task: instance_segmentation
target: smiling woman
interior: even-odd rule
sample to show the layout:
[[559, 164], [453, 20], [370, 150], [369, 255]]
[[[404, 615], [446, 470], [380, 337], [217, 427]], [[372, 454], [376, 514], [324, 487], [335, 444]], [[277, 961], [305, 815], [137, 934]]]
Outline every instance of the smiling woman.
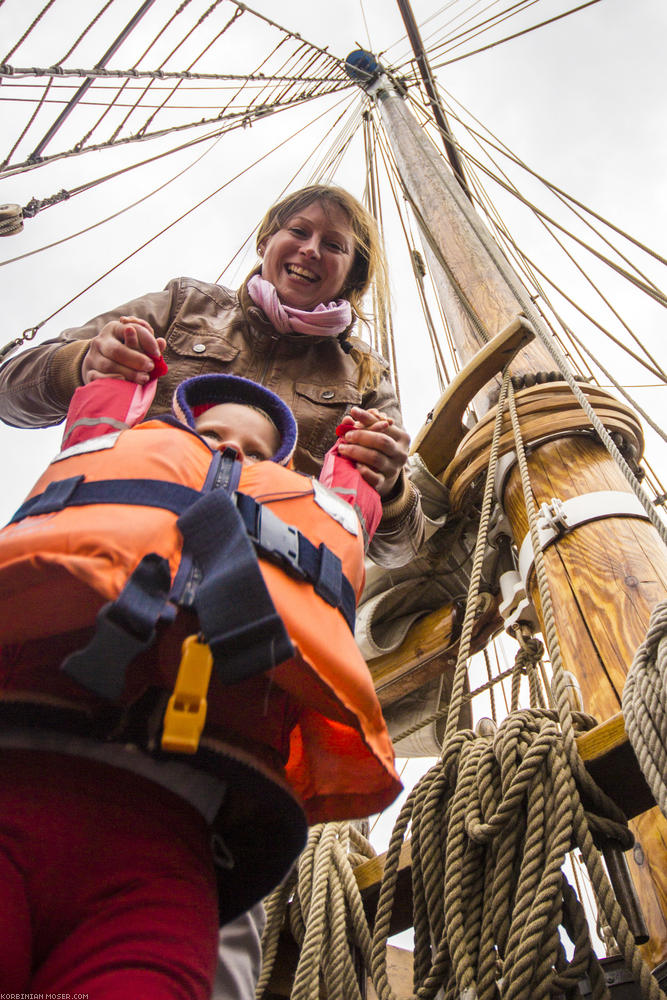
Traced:
[[352, 267], [355, 245], [354, 236], [346, 215], [339, 207], [322, 202], [314, 202], [293, 215], [280, 230], [259, 245], [259, 251], [263, 258], [262, 276], [274, 285], [280, 301], [285, 305], [311, 310], [340, 296]]
[[0, 371], [0, 419], [19, 428], [59, 424], [77, 387], [98, 378], [121, 377], [144, 385], [149, 379], [157, 357], [163, 355], [170, 371], [160, 379], [149, 417], [169, 410], [173, 391], [184, 379], [210, 371], [237, 374], [266, 386], [282, 398], [293, 410], [300, 433], [293, 460], [297, 471], [317, 476], [326, 453], [336, 440], [336, 428], [344, 422], [339, 448], [383, 499], [383, 516], [370, 550], [371, 558], [385, 566], [399, 566], [410, 560], [422, 541], [423, 521], [418, 495], [403, 473], [409, 445], [386, 362], [351, 331], [363, 314], [363, 298], [373, 280], [384, 285], [385, 265], [374, 220], [354, 197], [341, 188], [313, 184], [289, 195], [270, 208], [258, 228], [257, 249], [263, 261], [236, 292], [214, 284], [183, 277], [171, 280], [165, 289], [135, 299], [10, 360]]

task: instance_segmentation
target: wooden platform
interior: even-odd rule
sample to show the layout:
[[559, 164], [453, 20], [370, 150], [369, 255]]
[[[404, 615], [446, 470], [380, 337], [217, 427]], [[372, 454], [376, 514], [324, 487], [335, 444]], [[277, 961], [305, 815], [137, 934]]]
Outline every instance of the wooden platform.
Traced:
[[620, 712], [577, 739], [579, 750], [587, 768], [597, 783], [623, 811], [629, 820], [654, 807], [656, 803], [641, 771], [625, 730], [623, 717]]

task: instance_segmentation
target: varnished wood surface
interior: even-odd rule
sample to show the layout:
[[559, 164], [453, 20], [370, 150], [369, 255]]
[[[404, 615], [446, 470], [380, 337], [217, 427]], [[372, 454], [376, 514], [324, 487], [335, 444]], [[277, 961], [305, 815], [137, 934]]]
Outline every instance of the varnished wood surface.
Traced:
[[[536, 386], [521, 390], [515, 397], [524, 440], [527, 448], [535, 442], [556, 437], [575, 436], [585, 431], [591, 436], [592, 426], [565, 383], [556, 383]], [[486, 471], [495, 420], [495, 410], [482, 418], [461, 442], [454, 457], [440, 477], [443, 483], [451, 489], [450, 501], [454, 510], [459, 509], [472, 482]], [[610, 433], [618, 432], [633, 446], [637, 459], [643, 454], [644, 440], [642, 431], [633, 412], [624, 404], [597, 387], [583, 386], [584, 393], [600, 419]], [[499, 441], [499, 455], [514, 451], [514, 437], [509, 414], [506, 410], [503, 416]]]
[[457, 622], [460, 617], [454, 604], [449, 603], [436, 611], [430, 613], [413, 624], [398, 649], [367, 661], [380, 702], [385, 706], [430, 678], [421, 679], [410, 685], [410, 674], [427, 661], [440, 657], [443, 661], [440, 670], [452, 665], [449, 647], [453, 645]]
[[[506, 328], [525, 309], [499, 271], [488, 251], [479, 240], [470, 223], [458, 206], [445, 178], [438, 158], [417, 124], [407, 112], [400, 97], [382, 95], [378, 104], [405, 186], [411, 192], [418, 212], [427, 224], [429, 239], [446, 254], [446, 269], [440, 262], [436, 250], [429, 245], [426, 255], [443, 310], [447, 316], [460, 361], [464, 366], [483, 345], [485, 339], [468, 317], [473, 313], [489, 338]], [[518, 353], [512, 369], [517, 374], [551, 370], [554, 364], [549, 353], [539, 341], [534, 341]], [[475, 398], [476, 412], [485, 414], [498, 387], [491, 382]]]
[[[624, 681], [636, 650], [644, 638], [652, 609], [667, 594], [667, 553], [651, 523], [634, 518], [612, 517], [579, 526], [546, 549], [545, 562], [551, 588], [557, 630], [565, 665], [579, 679], [585, 710], [603, 722], [619, 712]], [[528, 458], [532, 486], [538, 506], [554, 497], [564, 500], [589, 492], [608, 490], [630, 491], [625, 478], [602, 445], [584, 437], [560, 439], [537, 447]], [[629, 862], [652, 938], [642, 949], [649, 963], [655, 965], [667, 958], [667, 820], [652, 812], [654, 819], [638, 818], [632, 825], [640, 846]], [[517, 542], [520, 546], [528, 528], [518, 470], [512, 470], [503, 501]], [[541, 612], [533, 573], [531, 591], [540, 616]], [[636, 857], [643, 857], [642, 865], [636, 863]]]
[[[442, 608], [428, 614], [411, 626], [403, 642], [397, 650], [369, 660], [368, 664], [381, 705], [386, 707], [442, 674], [452, 673], [458, 654], [458, 643], [462, 618], [453, 604], [447, 604]], [[491, 635], [496, 633], [503, 626], [498, 614], [496, 601], [490, 594], [480, 594], [480, 609], [473, 628], [473, 651], [477, 651], [486, 645]]]
[[653, 808], [655, 804], [652, 794], [644, 778], [627, 735], [622, 714], [618, 713], [577, 739], [580, 754], [595, 781], [623, 811], [628, 818], [634, 818]]

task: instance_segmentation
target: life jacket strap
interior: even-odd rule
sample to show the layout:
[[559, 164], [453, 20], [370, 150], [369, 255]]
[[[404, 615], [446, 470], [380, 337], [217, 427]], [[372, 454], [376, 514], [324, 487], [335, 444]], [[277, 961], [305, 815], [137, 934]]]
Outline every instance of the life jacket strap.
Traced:
[[269, 509], [250, 496], [237, 491], [233, 498], [248, 534], [262, 557], [277, 564], [289, 574], [299, 579], [309, 581], [317, 594], [331, 606], [340, 610], [350, 630], [354, 633], [356, 604], [354, 589], [342, 570], [341, 560], [323, 542], [317, 547], [295, 527], [286, 524]]
[[16, 512], [8, 524], [13, 524], [29, 516], [58, 512], [66, 507], [96, 504], [117, 504], [147, 506], [170, 510], [179, 515], [201, 495], [199, 491], [178, 483], [151, 479], [120, 479], [85, 482], [83, 474], [63, 480], [50, 482], [44, 492], [25, 501]]
[[119, 699], [124, 689], [127, 668], [134, 658], [154, 642], [158, 620], [175, 617], [175, 608], [167, 606], [171, 584], [171, 575], [168, 561], [154, 552], [144, 556], [129, 578], [116, 600], [105, 604], [98, 613], [95, 633], [87, 646], [69, 655], [62, 663], [61, 669], [81, 685], [101, 697], [111, 700]]
[[230, 497], [220, 488], [199, 498], [176, 522], [184, 540], [184, 551], [190, 553], [203, 574], [193, 602], [202, 632], [212, 651], [216, 669], [223, 683], [234, 683], [270, 669], [294, 655], [294, 648], [274, 604], [260, 570], [255, 551], [239, 513]]
[[[341, 560], [325, 545], [314, 546], [305, 535], [246, 494], [236, 492], [231, 499], [222, 487], [204, 494], [181, 484], [152, 479], [84, 481], [83, 475], [51, 483], [42, 494], [29, 499], [18, 509], [10, 524], [32, 516], [60, 511], [67, 507], [114, 503], [164, 508], [180, 515], [177, 524], [184, 538], [183, 558], [195, 561], [203, 577], [193, 598], [202, 632], [211, 649], [216, 668], [223, 683], [234, 683], [265, 671], [294, 656], [294, 648], [262, 577], [254, 549], [296, 578], [310, 582], [317, 594], [331, 606], [340, 610], [353, 633], [356, 603], [353, 587], [343, 573]], [[171, 581], [168, 561], [152, 552], [142, 559], [116, 600], [105, 605], [98, 614], [96, 632], [86, 647], [66, 658], [61, 668], [81, 685], [107, 700], [117, 700], [123, 693], [127, 668], [134, 658], [154, 642], [157, 621], [173, 619], [176, 609], [169, 600]]]
[[[275, 562], [296, 578], [310, 581], [318, 595], [330, 605], [340, 610], [350, 629], [354, 633], [356, 604], [354, 589], [342, 572], [342, 563], [323, 543], [317, 548], [296, 528], [285, 523], [270, 510], [246, 494], [235, 492], [233, 499], [250, 538], [264, 558]], [[9, 523], [14, 523], [26, 517], [59, 511], [69, 506], [114, 503], [158, 507], [182, 515], [203, 498], [200, 492], [180, 484], [151, 479], [83, 481], [83, 475], [49, 484], [43, 493], [29, 499], [17, 511]], [[220, 535], [210, 538], [211, 544], [219, 547]], [[216, 488], [210, 495], [224, 492]]]

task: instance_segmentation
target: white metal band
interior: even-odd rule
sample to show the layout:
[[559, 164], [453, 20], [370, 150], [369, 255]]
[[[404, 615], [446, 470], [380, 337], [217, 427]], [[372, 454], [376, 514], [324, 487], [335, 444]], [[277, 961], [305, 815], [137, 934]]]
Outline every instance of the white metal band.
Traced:
[[[542, 551], [559, 538], [584, 523], [610, 517], [638, 517], [649, 521], [647, 513], [638, 498], [632, 493], [621, 491], [599, 491], [585, 494], [563, 501], [552, 499], [551, 505], [543, 504], [538, 517], [537, 526]], [[518, 570], [527, 593], [528, 582], [534, 563], [534, 554], [529, 531], [524, 539], [519, 552]]]

